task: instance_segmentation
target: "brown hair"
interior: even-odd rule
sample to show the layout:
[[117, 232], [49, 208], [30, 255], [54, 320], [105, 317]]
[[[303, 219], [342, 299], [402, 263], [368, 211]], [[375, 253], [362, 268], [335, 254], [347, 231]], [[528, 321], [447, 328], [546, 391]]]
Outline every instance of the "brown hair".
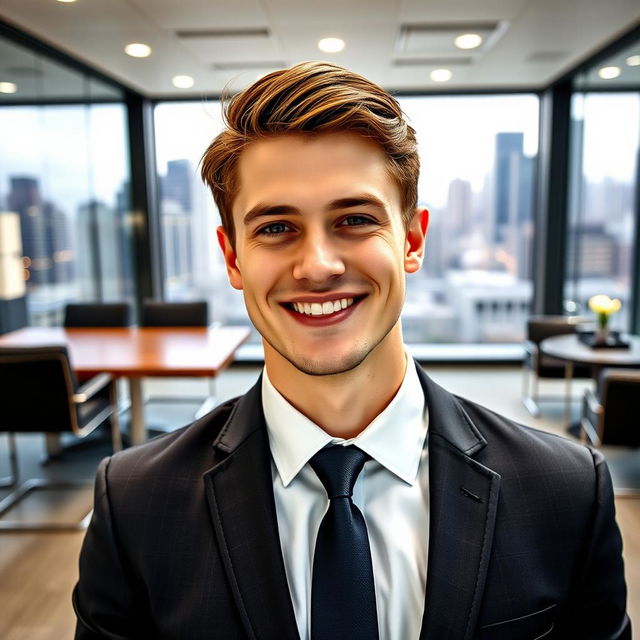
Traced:
[[268, 74], [234, 97], [227, 103], [224, 112], [225, 129], [213, 140], [203, 155], [201, 172], [202, 178], [211, 190], [225, 228], [234, 246], [236, 240], [231, 207], [239, 189], [237, 165], [241, 152], [254, 141], [262, 138], [290, 133], [321, 133], [354, 132], [380, 145], [387, 157], [388, 170], [399, 186], [403, 219], [406, 228], [412, 219], [417, 201], [417, 187], [419, 163], [414, 129], [406, 123], [399, 105], [395, 99], [379, 86], [348, 70], [326, 62], [304, 62], [289, 68]]

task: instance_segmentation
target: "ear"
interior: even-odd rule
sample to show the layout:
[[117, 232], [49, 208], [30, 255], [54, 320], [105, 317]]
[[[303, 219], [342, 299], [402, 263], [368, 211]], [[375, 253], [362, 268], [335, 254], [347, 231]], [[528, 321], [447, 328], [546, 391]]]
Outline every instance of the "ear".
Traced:
[[425, 241], [429, 220], [429, 211], [426, 209], [417, 209], [411, 221], [408, 229], [405, 243], [404, 268], [406, 273], [414, 273], [420, 269], [424, 257]]
[[224, 227], [223, 226], [219, 226], [216, 231], [218, 242], [224, 256], [228, 277], [231, 286], [239, 290], [243, 290], [242, 276], [237, 262], [237, 258], [235, 250]]

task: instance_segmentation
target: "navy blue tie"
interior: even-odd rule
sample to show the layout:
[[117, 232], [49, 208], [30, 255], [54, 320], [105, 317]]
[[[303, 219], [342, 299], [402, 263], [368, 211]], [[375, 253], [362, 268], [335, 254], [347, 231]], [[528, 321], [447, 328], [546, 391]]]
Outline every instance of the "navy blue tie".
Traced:
[[355, 482], [369, 456], [355, 447], [332, 446], [321, 450], [309, 462], [324, 486], [330, 501], [329, 508], [320, 525], [315, 550], [313, 565], [311, 614], [311, 640], [377, 640], [378, 628], [373, 574], [370, 549], [366, 526], [363, 515], [351, 499]]

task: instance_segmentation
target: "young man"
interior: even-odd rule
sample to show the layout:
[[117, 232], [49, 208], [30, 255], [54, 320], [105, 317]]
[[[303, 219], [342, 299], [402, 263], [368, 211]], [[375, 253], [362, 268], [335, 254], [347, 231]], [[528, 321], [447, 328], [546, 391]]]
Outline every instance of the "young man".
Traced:
[[98, 472], [94, 515], [84, 543], [74, 604], [78, 617], [77, 638], [223, 638], [504, 639], [630, 638], [621, 550], [609, 475], [599, 452], [519, 425], [437, 387], [405, 353], [399, 319], [405, 293], [405, 274], [421, 268], [429, 213], [415, 209], [418, 166], [415, 136], [392, 97], [362, 77], [328, 63], [304, 63], [264, 77], [229, 102], [226, 127], [205, 152], [202, 173], [213, 192], [223, 223], [217, 232], [232, 287], [242, 289], [248, 313], [263, 339], [266, 365], [262, 377], [245, 396], [226, 403], [191, 426], [104, 460]]

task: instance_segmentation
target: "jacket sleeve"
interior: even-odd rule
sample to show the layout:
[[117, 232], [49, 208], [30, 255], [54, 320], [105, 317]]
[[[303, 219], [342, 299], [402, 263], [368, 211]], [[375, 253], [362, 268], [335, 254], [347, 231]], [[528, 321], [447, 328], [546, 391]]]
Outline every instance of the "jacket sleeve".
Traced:
[[581, 564], [577, 572], [576, 588], [569, 606], [559, 622], [558, 637], [572, 637], [596, 640], [631, 640], [631, 624], [626, 612], [626, 587], [622, 554], [622, 540], [615, 518], [615, 509], [611, 478], [603, 456], [598, 450], [591, 450], [595, 472], [595, 496], [591, 530]]
[[79, 579], [73, 593], [73, 604], [77, 619], [75, 640], [95, 640], [99, 639], [120, 640], [148, 637], [148, 630], [141, 629], [142, 612], [136, 603], [140, 598], [133, 584], [130, 571], [127, 567], [118, 543], [112, 515], [109, 497], [108, 472], [111, 458], [105, 458], [98, 468], [95, 485], [94, 512], [84, 540], [80, 556]]

